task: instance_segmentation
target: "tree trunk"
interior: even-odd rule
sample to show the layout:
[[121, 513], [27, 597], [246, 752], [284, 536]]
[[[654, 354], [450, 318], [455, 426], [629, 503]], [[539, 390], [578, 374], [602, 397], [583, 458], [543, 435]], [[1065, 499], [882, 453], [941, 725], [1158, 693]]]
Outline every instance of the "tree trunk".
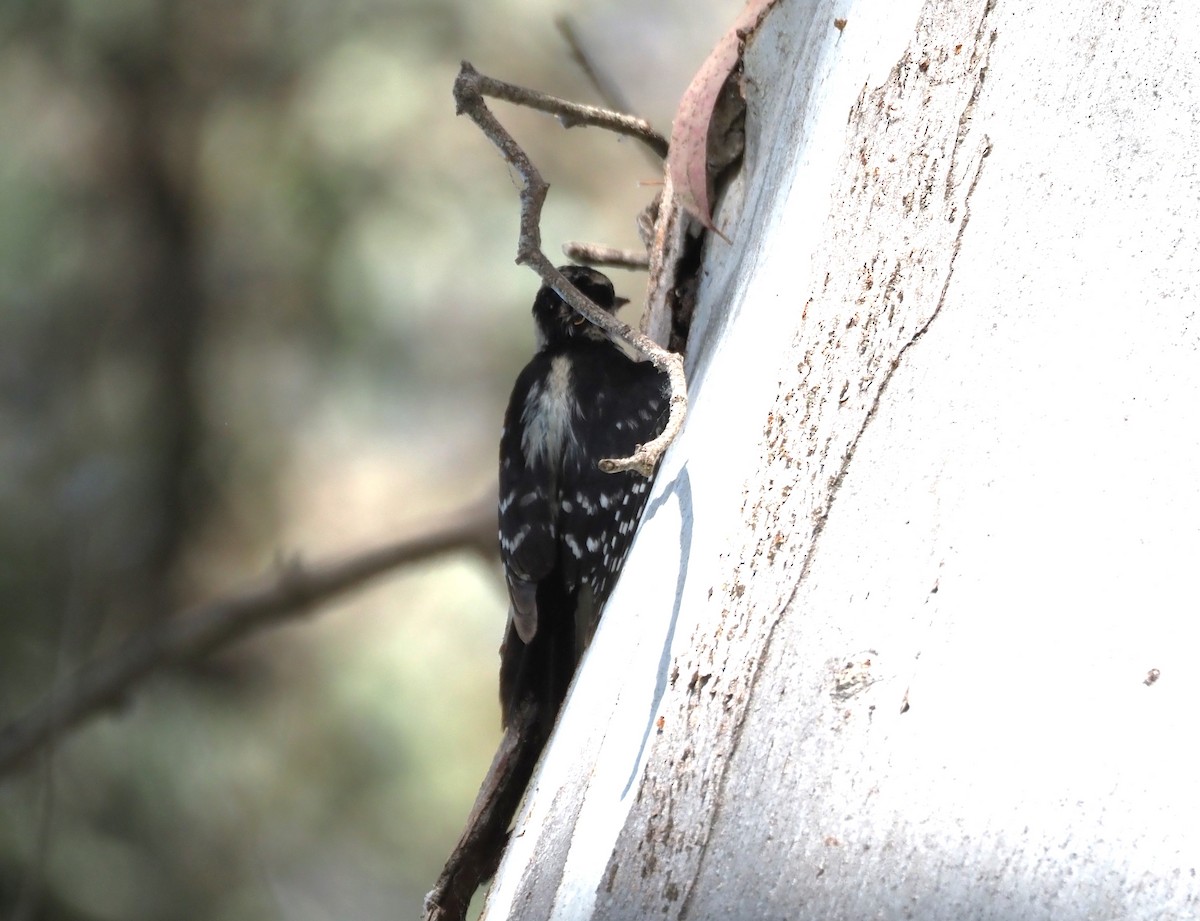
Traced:
[[1195, 219], [1200, 198], [1200, 16], [1186, 0], [1134, 3], [1065, 0], [1051, 8], [1025, 0], [781, 0], [747, 50], [748, 146], [744, 172], [716, 219], [733, 243], [711, 242], [688, 353], [692, 407], [685, 432], [665, 459], [636, 545], [532, 789], [485, 912], [488, 919], [984, 919], [1183, 918], [1200, 914], [1200, 795], [1196, 794], [1197, 572], [1200, 567], [1200, 230]]

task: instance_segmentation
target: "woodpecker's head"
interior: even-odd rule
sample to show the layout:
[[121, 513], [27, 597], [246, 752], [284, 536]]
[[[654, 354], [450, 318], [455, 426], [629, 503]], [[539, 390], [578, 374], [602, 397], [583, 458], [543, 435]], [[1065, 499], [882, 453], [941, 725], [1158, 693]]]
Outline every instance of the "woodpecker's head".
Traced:
[[[608, 335], [578, 314], [550, 286], [543, 286], [536, 296], [532, 310], [535, 320], [539, 349], [580, 337], [602, 340]], [[559, 267], [559, 271], [582, 293], [600, 308], [612, 314], [628, 300], [615, 295], [613, 285], [607, 276], [589, 267], [569, 265]]]

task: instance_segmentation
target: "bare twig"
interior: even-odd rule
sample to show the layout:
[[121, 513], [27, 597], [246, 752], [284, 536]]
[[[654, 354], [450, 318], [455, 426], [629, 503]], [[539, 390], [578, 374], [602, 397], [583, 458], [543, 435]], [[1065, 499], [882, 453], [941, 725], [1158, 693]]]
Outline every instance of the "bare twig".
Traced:
[[495, 543], [495, 512], [491, 497], [454, 513], [421, 533], [340, 561], [305, 567], [293, 562], [274, 580], [240, 594], [189, 609], [130, 639], [113, 652], [80, 669], [24, 715], [0, 729], [0, 776], [8, 772], [58, 733], [123, 700], [151, 674], [169, 666], [196, 659], [264, 627], [298, 617], [314, 605], [329, 600], [399, 566], [465, 546], [491, 553]]
[[633, 270], [646, 270], [649, 265], [649, 256], [646, 251], [621, 249], [597, 244], [574, 241], [568, 241], [562, 245], [563, 254], [573, 261], [589, 265], [623, 268]]
[[[525, 183], [520, 193], [520, 228], [516, 263], [529, 266], [576, 311], [609, 334], [630, 344], [668, 376], [670, 388], [670, 407], [668, 421], [662, 433], [652, 441], [638, 446], [631, 457], [601, 460], [599, 466], [603, 472], [614, 473], [631, 470], [649, 478], [658, 461], [682, 428], [686, 416], [687, 394], [682, 356], [666, 350], [594, 304], [577, 290], [554, 266], [541, 250], [540, 217], [549, 187], [522, 149], [486, 106], [483, 95], [498, 95], [491, 91], [498, 86], [504, 88], [503, 98], [546, 110], [543, 96], [483, 76], [465, 61], [453, 89], [458, 113], [467, 114], [495, 145]], [[606, 113], [610, 121], [629, 117]]]
[[612, 81], [604, 78], [584, 48], [575, 30], [572, 20], [567, 16], [563, 15], [555, 18], [555, 26], [570, 49], [572, 58], [596, 90], [604, 104], [611, 110], [628, 112], [632, 109]]
[[[455, 97], [460, 114], [468, 110], [463, 103], [464, 98], [472, 95], [477, 99], [483, 96], [499, 99], [557, 116], [563, 127], [568, 128], [578, 125], [591, 125], [637, 139], [653, 151], [660, 160], [666, 157], [669, 143], [643, 119], [593, 106], [575, 103], [492, 78], [480, 73], [464, 60], [455, 85]], [[495, 138], [484, 129], [489, 138], [496, 142]]]
[[[587, 52], [576, 31], [570, 17], [561, 16], [554, 19], [558, 30], [570, 49], [572, 58], [595, 88], [603, 104], [615, 112], [631, 112], [632, 108], [611, 79], [606, 79]], [[656, 166], [660, 166], [664, 155], [655, 147], [646, 150]]]

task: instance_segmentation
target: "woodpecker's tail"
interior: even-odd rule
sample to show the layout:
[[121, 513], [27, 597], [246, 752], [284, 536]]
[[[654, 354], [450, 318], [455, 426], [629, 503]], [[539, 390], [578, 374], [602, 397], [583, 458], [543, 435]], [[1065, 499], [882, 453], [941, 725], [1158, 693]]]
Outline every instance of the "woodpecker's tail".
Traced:
[[507, 728], [520, 702], [527, 697], [535, 704], [540, 730], [548, 736], [567, 693], [578, 659], [575, 640], [575, 593], [566, 593], [556, 572], [539, 583], [537, 595], [538, 620], [537, 631], [529, 643], [522, 642], [511, 620], [501, 649], [500, 694], [503, 726]]

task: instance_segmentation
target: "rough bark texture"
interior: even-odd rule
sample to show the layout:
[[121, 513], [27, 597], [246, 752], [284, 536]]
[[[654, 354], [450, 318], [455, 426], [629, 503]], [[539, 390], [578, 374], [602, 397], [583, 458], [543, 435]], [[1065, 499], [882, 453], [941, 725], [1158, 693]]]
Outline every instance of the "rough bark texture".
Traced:
[[1193, 709], [1200, 681], [1188, 658], [1198, 639], [1194, 561], [1200, 558], [1200, 331], [1193, 294], [1198, 268], [1200, 21], [1188, 3], [1061, 3], [1052, 16], [1028, 0], [827, 3], [782, 0], [746, 56], [750, 109], [746, 172], [719, 219], [735, 242], [711, 244], [690, 354], [692, 411], [683, 437], [666, 457], [640, 538], [549, 750], [489, 905], [487, 918], [798, 918], [1047, 919], [1191, 917], [1200, 912], [1200, 798], [1194, 790]]

